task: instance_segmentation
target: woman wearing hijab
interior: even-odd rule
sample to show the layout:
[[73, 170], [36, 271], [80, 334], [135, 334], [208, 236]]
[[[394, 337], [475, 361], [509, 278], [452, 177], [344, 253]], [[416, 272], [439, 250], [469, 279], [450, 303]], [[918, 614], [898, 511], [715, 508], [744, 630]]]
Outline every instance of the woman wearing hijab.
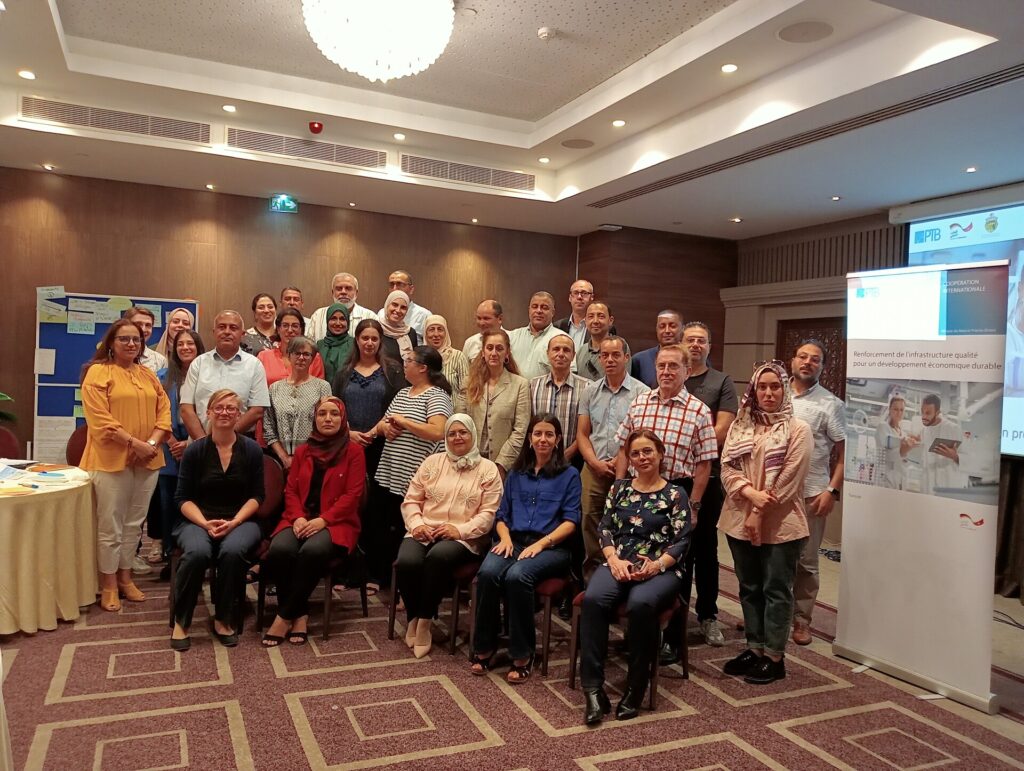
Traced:
[[173, 345], [179, 332], [184, 329], [195, 330], [195, 317], [191, 311], [182, 307], [173, 309], [168, 315], [164, 331], [154, 349], [169, 360], [173, 350]]
[[902, 424], [906, 402], [904, 394], [894, 390], [889, 397], [887, 407], [880, 418], [876, 431], [876, 447], [879, 455], [875, 473], [880, 475], [877, 484], [892, 489], [902, 489], [904, 480], [905, 458], [908, 452], [919, 444], [919, 440], [907, 433]]
[[431, 314], [426, 318], [424, 334], [425, 342], [441, 354], [443, 363], [442, 371], [453, 390], [453, 399], [464, 391], [467, 384], [469, 369], [469, 362], [465, 354], [452, 346], [447, 320], [442, 316], [437, 314]]
[[406, 642], [418, 658], [425, 656], [431, 648], [431, 625], [441, 601], [451, 586], [456, 569], [465, 563], [483, 558], [502, 493], [502, 483], [496, 465], [480, 455], [475, 424], [468, 415], [456, 413], [447, 419], [444, 429], [445, 452], [428, 456], [422, 463], [410, 482], [401, 510], [407, 531], [399, 550], [396, 566], [398, 589], [404, 601], [407, 615]]
[[730, 428], [722, 452], [722, 483], [727, 493], [718, 526], [726, 535], [734, 560], [748, 648], [723, 666], [726, 675], [743, 676], [747, 683], [761, 685], [785, 678], [784, 652], [791, 628], [794, 602], [793, 585], [798, 559], [809, 534], [802, 492], [813, 444], [809, 425], [794, 416], [789, 381], [782, 362], [774, 361], [757, 365], [743, 397], [737, 416]]
[[324, 378], [328, 383], [332, 383], [336, 374], [344, 368], [351, 354], [354, 344], [354, 338], [349, 334], [350, 320], [350, 310], [340, 303], [333, 303], [327, 310], [327, 335], [316, 343], [319, 352], [324, 365]]
[[404, 361], [412, 354], [412, 350], [419, 344], [417, 333], [406, 321], [410, 298], [404, 291], [396, 290], [389, 294], [382, 310], [377, 317], [383, 329], [384, 335], [381, 347], [382, 351], [387, 357], [400, 362]]
[[277, 584], [278, 614], [262, 639], [265, 647], [275, 647], [287, 639], [290, 644], [301, 645], [307, 641], [308, 605], [310, 594], [323, 577], [332, 558], [353, 553], [360, 531], [359, 506], [365, 483], [365, 461], [362, 446], [350, 441], [344, 404], [336, 396], [325, 396], [314, 408], [314, 429], [307, 442], [296, 449], [285, 491], [285, 509], [280, 522], [274, 532], [266, 563], [269, 578]]

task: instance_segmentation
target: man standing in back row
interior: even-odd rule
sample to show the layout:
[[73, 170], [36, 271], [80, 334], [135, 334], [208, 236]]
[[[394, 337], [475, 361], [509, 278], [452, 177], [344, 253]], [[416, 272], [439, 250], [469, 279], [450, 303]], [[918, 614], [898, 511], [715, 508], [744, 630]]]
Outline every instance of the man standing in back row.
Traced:
[[463, 348], [463, 352], [471, 364], [482, 349], [482, 340], [483, 336], [503, 329], [503, 308], [496, 300], [489, 299], [481, 302], [476, 309], [475, 322], [479, 332], [466, 339]]
[[[514, 329], [509, 334], [512, 356], [522, 376], [528, 380], [550, 372], [550, 365], [547, 354], [548, 344], [552, 338], [563, 333], [552, 325], [555, 306], [554, 298], [549, 292], [543, 291], [535, 293], [531, 298], [528, 313], [529, 323], [525, 326]], [[575, 370], [575, 359], [571, 367]]]
[[[820, 340], [808, 339], [800, 344], [791, 363], [792, 402], [794, 415], [808, 424], [812, 432], [814, 443], [808, 474], [804, 486], [804, 494], [809, 537], [803, 548], [797, 568], [794, 585], [795, 613], [792, 638], [797, 645], [808, 645], [811, 641], [810, 625], [819, 585], [819, 551], [826, 525], [826, 520], [840, 496], [844, 472], [846, 426], [844, 403], [820, 384], [819, 380], [828, 363], [828, 354]], [[830, 468], [830, 457], [834, 446], [838, 446], [836, 463]]]
[[[342, 304], [349, 312], [350, 319], [348, 332], [354, 336], [355, 327], [362, 319], [376, 319], [376, 314], [369, 309], [358, 304], [357, 299], [359, 291], [358, 279], [352, 274], [347, 272], [339, 272], [333, 277], [331, 288], [333, 301]], [[327, 334], [327, 314], [330, 304], [314, 311], [306, 328], [306, 336], [315, 342], [324, 338]]]
[[631, 365], [631, 376], [652, 388], [658, 388], [658, 379], [656, 365], [657, 354], [662, 349], [669, 346], [678, 346], [682, 339], [683, 321], [681, 314], [677, 310], [667, 309], [659, 313], [656, 322], [656, 333], [657, 345], [651, 348], [640, 351], [632, 356]]

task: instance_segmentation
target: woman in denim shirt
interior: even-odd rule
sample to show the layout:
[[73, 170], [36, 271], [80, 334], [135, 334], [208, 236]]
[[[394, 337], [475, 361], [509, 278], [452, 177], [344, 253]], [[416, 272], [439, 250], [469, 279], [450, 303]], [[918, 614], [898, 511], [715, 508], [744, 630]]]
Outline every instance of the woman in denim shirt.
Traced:
[[506, 679], [513, 684], [522, 683], [530, 677], [536, 644], [534, 617], [534, 587], [546, 579], [565, 575], [569, 569], [570, 553], [565, 543], [580, 524], [581, 482], [577, 471], [568, 464], [561, 449], [562, 427], [556, 416], [548, 412], [532, 417], [527, 432], [527, 440], [505, 482], [505, 489], [496, 517], [495, 530], [498, 540], [486, 556], [478, 574], [474, 643], [471, 672], [480, 675], [487, 673], [496, 650], [500, 618], [500, 600], [504, 595], [508, 613], [510, 670]]

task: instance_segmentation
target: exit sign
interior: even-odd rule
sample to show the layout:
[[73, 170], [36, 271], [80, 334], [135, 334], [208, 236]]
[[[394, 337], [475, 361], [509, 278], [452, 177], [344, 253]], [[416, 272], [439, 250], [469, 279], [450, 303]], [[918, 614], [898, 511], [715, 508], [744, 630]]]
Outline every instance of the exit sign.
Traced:
[[271, 197], [270, 202], [270, 210], [273, 212], [297, 213], [299, 206], [298, 201], [291, 196], [286, 194], [278, 194]]

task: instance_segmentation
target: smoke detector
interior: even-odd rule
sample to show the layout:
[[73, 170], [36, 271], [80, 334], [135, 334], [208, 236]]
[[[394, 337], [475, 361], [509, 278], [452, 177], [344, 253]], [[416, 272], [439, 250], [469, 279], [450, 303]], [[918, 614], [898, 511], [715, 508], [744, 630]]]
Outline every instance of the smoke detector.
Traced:
[[537, 34], [539, 39], [546, 42], [553, 38], [558, 34], [556, 29], [544, 26], [538, 29]]

